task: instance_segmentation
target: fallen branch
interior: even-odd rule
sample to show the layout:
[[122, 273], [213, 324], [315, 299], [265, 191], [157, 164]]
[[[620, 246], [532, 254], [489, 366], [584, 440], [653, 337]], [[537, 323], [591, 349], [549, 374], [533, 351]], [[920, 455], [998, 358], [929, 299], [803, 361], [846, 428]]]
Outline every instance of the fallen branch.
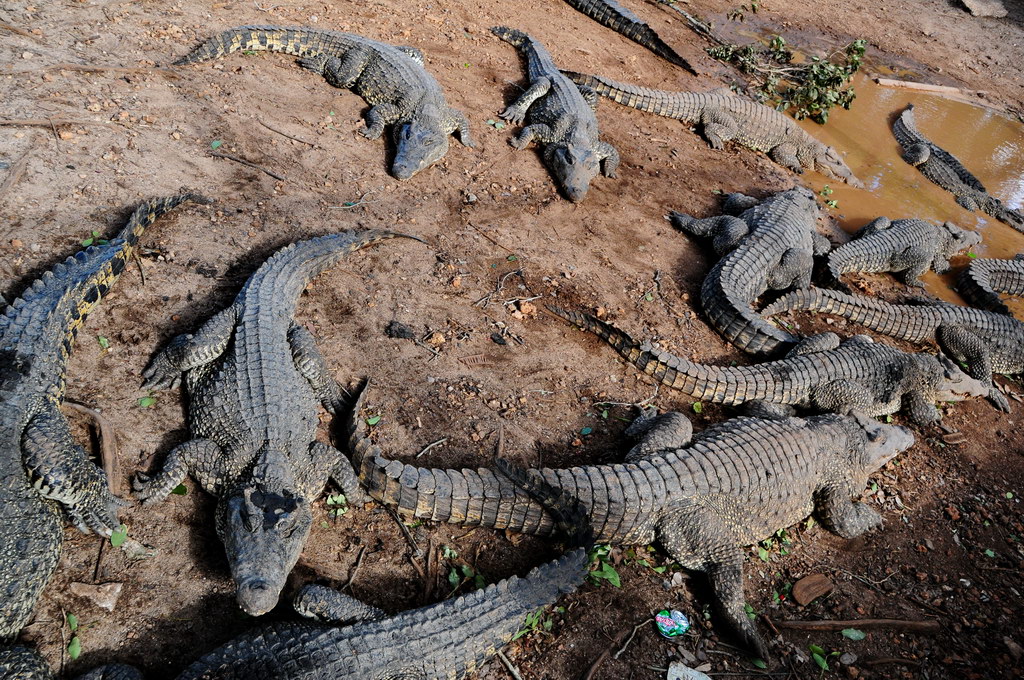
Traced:
[[876, 84], [887, 87], [942, 94], [957, 94], [967, 96], [979, 96], [985, 94], [983, 91], [971, 91], [955, 87], [938, 85], [927, 83], [922, 83], [884, 78], [874, 78]]
[[97, 429], [100, 446], [100, 456], [103, 468], [107, 478], [108, 487], [113, 494], [118, 495], [119, 488], [118, 479], [116, 473], [118, 468], [117, 463], [119, 455], [116, 431], [105, 417], [99, 411], [73, 401], [65, 400], [64, 403], [74, 410], [85, 415], [92, 420]]
[[0, 22], [0, 29], [9, 31], [18, 35], [38, 40], [38, 36], [37, 36], [30, 32], [25, 30], [6, 23]]
[[498, 650], [497, 653], [498, 657], [515, 680], [523, 680], [517, 668], [507, 657], [502, 650]]
[[448, 441], [448, 437], [444, 437], [429, 444], [422, 449], [414, 458], [419, 458], [431, 449], [435, 447], [443, 444]]
[[132, 67], [110, 66], [99, 66], [69, 63], [59, 63], [45, 67], [48, 70], [63, 70], [96, 73], [108, 72], [119, 73], [155, 73], [168, 76], [174, 78], [180, 78], [178, 73], [170, 69], [159, 67]]
[[354, 567], [346, 583], [342, 586], [340, 590], [350, 589], [362, 564], [363, 558], [367, 548], [364, 545], [359, 552]]
[[214, 157], [221, 158], [233, 161], [260, 171], [280, 181], [285, 181], [285, 177], [259, 165], [236, 156], [218, 151], [210, 151], [209, 154]]
[[55, 126], [71, 125], [72, 126], [85, 126], [90, 125], [95, 126], [118, 127], [116, 124], [107, 122], [57, 118], [45, 118], [41, 119], [0, 119], [0, 126], [21, 126], [44, 127], [51, 128]]
[[807, 621], [776, 621], [775, 626], [779, 628], [809, 631], [841, 631], [847, 628], [856, 628], [862, 630], [896, 630], [921, 633], [939, 633], [942, 628], [940, 623], [936, 621], [923, 621], [888, 619], [862, 619], [860, 620], [829, 620]]
[[625, 629], [619, 633], [611, 643], [603, 649], [601, 653], [595, 660], [590, 667], [582, 677], [581, 680], [592, 680], [600, 667], [611, 654], [613, 648], [620, 646], [635, 629]]
[[265, 128], [280, 135], [298, 142], [317, 148], [318, 145], [314, 143], [296, 136], [284, 132], [272, 126], [261, 120], [257, 119], [258, 123]]
[[639, 629], [655, 620], [653, 618], [649, 618], [634, 626], [632, 631], [619, 650], [613, 655], [613, 659], [618, 660], [620, 656], [624, 653], [632, 641]]

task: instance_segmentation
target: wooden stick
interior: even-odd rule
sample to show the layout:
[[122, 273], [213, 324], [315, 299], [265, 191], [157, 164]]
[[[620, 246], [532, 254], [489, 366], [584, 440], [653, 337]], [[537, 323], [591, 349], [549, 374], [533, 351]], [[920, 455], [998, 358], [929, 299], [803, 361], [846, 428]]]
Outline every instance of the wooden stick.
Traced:
[[923, 621], [888, 619], [862, 619], [860, 620], [828, 620], [806, 621], [776, 621], [775, 626], [780, 628], [809, 631], [840, 631], [847, 628], [852, 628], [872, 630], [896, 630], [923, 633], [939, 633], [942, 628], [940, 623], [936, 621]]
[[25, 30], [3, 22], [0, 22], [0, 29], [9, 31], [18, 35], [31, 38], [38, 40], [38, 36], [35, 35], [30, 32]]
[[73, 401], [66, 400], [63, 402], [73, 409], [89, 417], [95, 425], [99, 434], [100, 450], [100, 455], [110, 491], [117, 495], [119, 485], [117, 481], [118, 457], [119, 457], [118, 444], [116, 432], [110, 423], [99, 411]]
[[131, 67], [109, 66], [99, 66], [69, 63], [59, 63], [45, 67], [48, 70], [64, 70], [97, 73], [107, 72], [120, 73], [155, 73], [168, 76], [174, 78], [180, 78], [179, 74], [169, 69], [160, 67]]
[[54, 118], [44, 118], [42, 119], [0, 119], [0, 126], [22, 126], [45, 127], [49, 128], [53, 126], [71, 125], [86, 126], [90, 125], [95, 126], [118, 127], [114, 123], [95, 121], [88, 121], [72, 119]]
[[943, 94], [953, 94], [971, 96], [977, 96], [985, 93], [982, 91], [971, 91], [955, 87], [938, 85], [927, 83], [922, 83], [884, 78], [875, 78], [875, 82], [881, 86], [902, 89]]
[[523, 680], [523, 679], [515, 665], [507, 657], [502, 650], [498, 650], [497, 653], [498, 657], [515, 680]]
[[611, 654], [613, 648], [620, 646], [625, 640], [630, 633], [632, 629], [626, 629], [617, 634], [612, 643], [605, 647], [580, 680], [592, 680], [600, 667]]
[[296, 136], [284, 132], [272, 126], [261, 120], [257, 119], [259, 124], [267, 129], [287, 138], [297, 141], [315, 148], [319, 146], [314, 143]]
[[233, 155], [217, 151], [209, 151], [210, 155], [214, 157], [227, 159], [244, 165], [260, 171], [272, 177], [281, 181], [285, 181], [285, 177], [278, 174], [257, 164], [251, 162]]

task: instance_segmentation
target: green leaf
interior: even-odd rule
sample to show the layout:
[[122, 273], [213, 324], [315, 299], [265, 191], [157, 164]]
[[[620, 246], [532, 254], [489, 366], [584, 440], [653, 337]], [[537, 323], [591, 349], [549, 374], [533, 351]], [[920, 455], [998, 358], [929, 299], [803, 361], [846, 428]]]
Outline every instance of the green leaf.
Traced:
[[66, 619], [67, 625], [70, 631], [73, 632], [77, 630], [78, 626], [78, 620], [77, 616], [71, 613], [66, 613]]
[[97, 338], [98, 343], [102, 349], [107, 350], [110, 346], [110, 342], [108, 338], [104, 336], [100, 335]]
[[865, 639], [866, 635], [863, 631], [853, 628], [846, 628], [841, 631], [843, 636], [851, 640], [856, 641], [860, 641]]
[[458, 553], [454, 550], [447, 546], [442, 546], [442, 555], [445, 559], [449, 559], [449, 560], [458, 558]]
[[697, 414], [701, 414], [703, 410], [703, 407], [702, 402], [694, 402], [692, 405], [692, 410]]
[[506, 125], [503, 121], [499, 121], [495, 123], [494, 127], [498, 130], [502, 130]]
[[147, 396], [139, 399], [138, 402], [138, 406], [142, 408], [150, 408], [154, 406], [157, 402], [157, 398], [152, 396]]
[[601, 562], [599, 568], [591, 572], [590, 574], [593, 579], [601, 579], [605, 580], [613, 586], [616, 587], [621, 587], [621, 580], [619, 575], [613, 566], [605, 562]]
[[222, 146], [223, 142], [220, 140], [215, 140], [210, 144], [211, 150], [215, 150]]
[[758, 549], [758, 555], [761, 560], [768, 563], [770, 554], [769, 551], [764, 548], [759, 546]]
[[90, 237], [82, 241], [81, 244], [84, 247], [88, 247], [92, 245], [95, 239]]
[[381, 415], [376, 415], [368, 418], [366, 420], [367, 425], [372, 426], [377, 425], [381, 419]]
[[171, 494], [183, 496], [188, 494], [188, 488], [183, 484], [178, 484], [175, 488], [171, 490]]
[[458, 572], [455, 568], [451, 568], [448, 575], [448, 580], [452, 588], [458, 588], [461, 582], [461, 579]]
[[1012, 499], [1014, 498], [1014, 494], [1011, 492], [1006, 492], [1005, 494], [1005, 498], [1008, 499]]
[[977, 258], [977, 254], [969, 251], [967, 254], [967, 257], [972, 259]]
[[585, 427], [580, 430], [580, 434], [585, 436], [590, 434], [594, 431], [591, 427], [587, 426], [588, 427]]
[[810, 644], [808, 648], [812, 653], [823, 657], [825, 656], [825, 651], [819, 646], [812, 644]]
[[986, 549], [984, 552], [985, 555], [990, 558], [994, 558], [997, 554], [991, 549]]
[[516, 255], [512, 254], [507, 257], [507, 261], [514, 262], [518, 260], [518, 258]]
[[756, 620], [757, 616], [757, 613], [750, 604], [744, 602], [744, 609], [746, 614], [748, 618], [752, 621]]
[[812, 653], [812, 656], [817, 665], [823, 670], [830, 670], [827, 662], [823, 656], [817, 653]]
[[81, 642], [79, 636], [74, 636], [70, 641], [67, 648], [68, 655], [72, 660], [76, 660], [81, 655]]
[[111, 545], [116, 548], [121, 546], [126, 541], [128, 530], [127, 525], [121, 524], [117, 530], [113, 531], [110, 537]]
[[766, 662], [758, 658], [750, 659], [751, 664], [760, 669], [767, 669], [767, 665]]

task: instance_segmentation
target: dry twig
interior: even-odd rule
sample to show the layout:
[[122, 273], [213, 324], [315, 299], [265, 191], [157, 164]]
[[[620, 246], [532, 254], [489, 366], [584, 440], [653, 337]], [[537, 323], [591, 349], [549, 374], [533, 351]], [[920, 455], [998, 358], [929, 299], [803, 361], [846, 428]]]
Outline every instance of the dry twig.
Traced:
[[859, 620], [828, 620], [806, 621], [775, 621], [776, 627], [795, 630], [814, 631], [840, 631], [847, 628], [855, 628], [863, 630], [895, 630], [920, 633], [937, 633], [941, 631], [942, 627], [938, 621], [924, 621], [889, 619], [861, 619]]
[[285, 177], [257, 164], [233, 155], [217, 151], [210, 151], [209, 154], [214, 157], [221, 158], [233, 161], [260, 171], [280, 181], [285, 181]]
[[116, 431], [108, 420], [98, 411], [79, 403], [68, 400], [63, 402], [73, 409], [85, 415], [91, 419], [97, 428], [100, 445], [100, 455], [104, 471], [107, 477], [108, 487], [113, 494], [118, 495], [119, 487], [117, 474], [119, 451]]

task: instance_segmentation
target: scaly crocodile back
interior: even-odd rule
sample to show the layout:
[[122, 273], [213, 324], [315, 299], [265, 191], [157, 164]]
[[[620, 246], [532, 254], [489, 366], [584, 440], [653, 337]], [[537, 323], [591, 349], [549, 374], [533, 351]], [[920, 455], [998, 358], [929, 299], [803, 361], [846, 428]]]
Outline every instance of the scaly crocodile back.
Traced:
[[614, 0], [565, 0], [568, 4], [587, 16], [619, 33], [670, 62], [685, 69], [690, 72], [696, 74], [692, 66], [672, 48], [642, 19]]
[[1010, 316], [1010, 310], [999, 297], [999, 293], [1011, 295], [1024, 295], [1024, 259], [974, 259], [958, 278], [958, 290], [972, 305], [990, 311]]
[[955, 173], [956, 177], [967, 186], [980, 192], [987, 193], [987, 191], [980, 181], [971, 173], [962, 164], [956, 157], [927, 139], [917, 130], [913, 104], [908, 104], [907, 108], [903, 111], [893, 124], [893, 132], [897, 140], [905, 149], [914, 144], [927, 144], [930, 148], [931, 156], [944, 164]]
[[889, 228], [864, 236], [857, 237], [830, 252], [828, 256], [828, 267], [833, 280], [839, 281], [842, 274], [853, 272], [879, 272], [892, 271], [890, 264], [892, 255], [916, 244], [939, 240], [941, 227], [920, 219], [894, 220]]
[[249, 25], [229, 29], [208, 39], [189, 54], [173, 62], [174, 65], [185, 65], [213, 59], [238, 51], [264, 51], [279, 52], [302, 57], [310, 57], [326, 54], [340, 56], [352, 47], [354, 36], [342, 32], [300, 28], [293, 28], [269, 25]]

